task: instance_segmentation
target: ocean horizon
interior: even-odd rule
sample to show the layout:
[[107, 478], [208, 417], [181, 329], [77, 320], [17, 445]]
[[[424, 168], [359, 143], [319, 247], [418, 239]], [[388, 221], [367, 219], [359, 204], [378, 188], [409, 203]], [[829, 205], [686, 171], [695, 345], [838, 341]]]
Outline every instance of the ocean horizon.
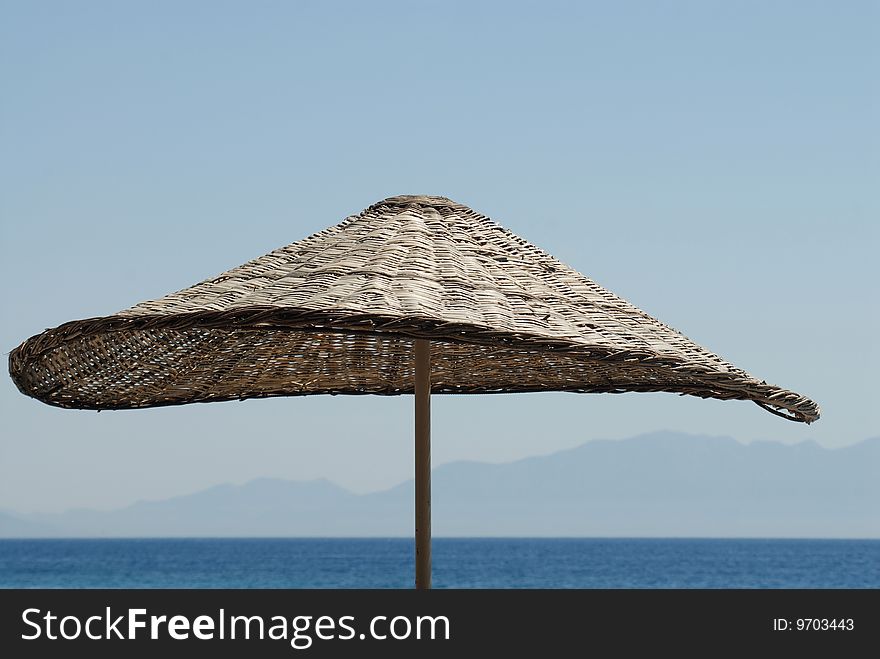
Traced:
[[[734, 588], [880, 588], [880, 539], [664, 538], [460, 538], [438, 537], [433, 540], [433, 580], [435, 588]], [[0, 588], [411, 588], [413, 580], [413, 539], [396, 538], [155, 538], [93, 539], [0, 539]]]

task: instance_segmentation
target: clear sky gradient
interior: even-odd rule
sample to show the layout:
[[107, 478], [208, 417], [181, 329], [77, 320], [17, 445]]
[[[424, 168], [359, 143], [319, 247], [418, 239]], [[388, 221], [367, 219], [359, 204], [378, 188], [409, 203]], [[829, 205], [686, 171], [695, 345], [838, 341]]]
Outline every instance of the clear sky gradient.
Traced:
[[[666, 394], [592, 395], [554, 394], [434, 397], [434, 464], [462, 459], [501, 461], [568, 448], [594, 438], [619, 438], [658, 429], [793, 442], [810, 438], [834, 448], [878, 434], [878, 210], [878, 87], [880, 20], [877, 2], [443, 2], [0, 2], [0, 217], [2, 229], [0, 346], [7, 352], [29, 336], [68, 320], [107, 314], [194, 283], [330, 225], [386, 196], [412, 193], [445, 195], [481, 211], [735, 364], [770, 382], [807, 394], [822, 405], [823, 419], [809, 427], [776, 418], [750, 403], [709, 401]], [[412, 477], [412, 400], [407, 397], [307, 397], [99, 414], [55, 409], [23, 397], [6, 376], [0, 380], [0, 510], [47, 511], [79, 506], [109, 508], [263, 476], [303, 479], [325, 477], [358, 491], [374, 490]]]

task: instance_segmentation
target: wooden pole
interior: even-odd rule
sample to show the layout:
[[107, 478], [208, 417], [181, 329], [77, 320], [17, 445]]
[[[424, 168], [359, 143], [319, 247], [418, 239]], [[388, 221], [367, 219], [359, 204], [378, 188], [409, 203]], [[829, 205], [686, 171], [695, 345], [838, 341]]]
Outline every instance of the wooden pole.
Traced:
[[430, 500], [431, 478], [430, 435], [430, 377], [431, 373], [430, 342], [425, 339], [415, 339], [415, 381], [414, 385], [415, 403], [415, 562], [416, 569], [415, 580], [416, 589], [431, 589], [431, 507]]

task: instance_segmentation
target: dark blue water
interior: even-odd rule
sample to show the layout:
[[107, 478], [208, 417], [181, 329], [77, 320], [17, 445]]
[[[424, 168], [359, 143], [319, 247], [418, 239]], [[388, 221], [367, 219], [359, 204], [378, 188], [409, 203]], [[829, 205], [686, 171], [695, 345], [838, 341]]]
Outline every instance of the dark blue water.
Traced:
[[[433, 586], [441, 588], [880, 588], [880, 540], [646, 539], [437, 539], [433, 542]], [[408, 539], [120, 539], [116, 540], [0, 540], [0, 587], [82, 588], [406, 588], [413, 586], [413, 541]]]

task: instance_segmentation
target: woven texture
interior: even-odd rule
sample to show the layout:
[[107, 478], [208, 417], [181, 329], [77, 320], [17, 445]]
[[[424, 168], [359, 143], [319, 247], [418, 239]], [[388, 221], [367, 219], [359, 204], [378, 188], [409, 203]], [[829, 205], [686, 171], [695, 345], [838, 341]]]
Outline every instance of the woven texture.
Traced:
[[118, 409], [273, 396], [327, 393], [396, 395], [413, 392], [413, 338], [432, 339], [432, 393], [493, 393], [539, 391], [605, 392], [671, 392], [709, 398], [750, 400], [786, 418], [810, 423], [819, 417], [818, 405], [804, 396], [772, 386], [733, 366], [514, 234], [467, 207], [441, 197], [407, 196], [386, 199], [330, 228], [181, 291], [105, 317], [70, 322], [29, 339], [10, 354], [9, 372], [22, 392], [50, 404], [68, 408]]

